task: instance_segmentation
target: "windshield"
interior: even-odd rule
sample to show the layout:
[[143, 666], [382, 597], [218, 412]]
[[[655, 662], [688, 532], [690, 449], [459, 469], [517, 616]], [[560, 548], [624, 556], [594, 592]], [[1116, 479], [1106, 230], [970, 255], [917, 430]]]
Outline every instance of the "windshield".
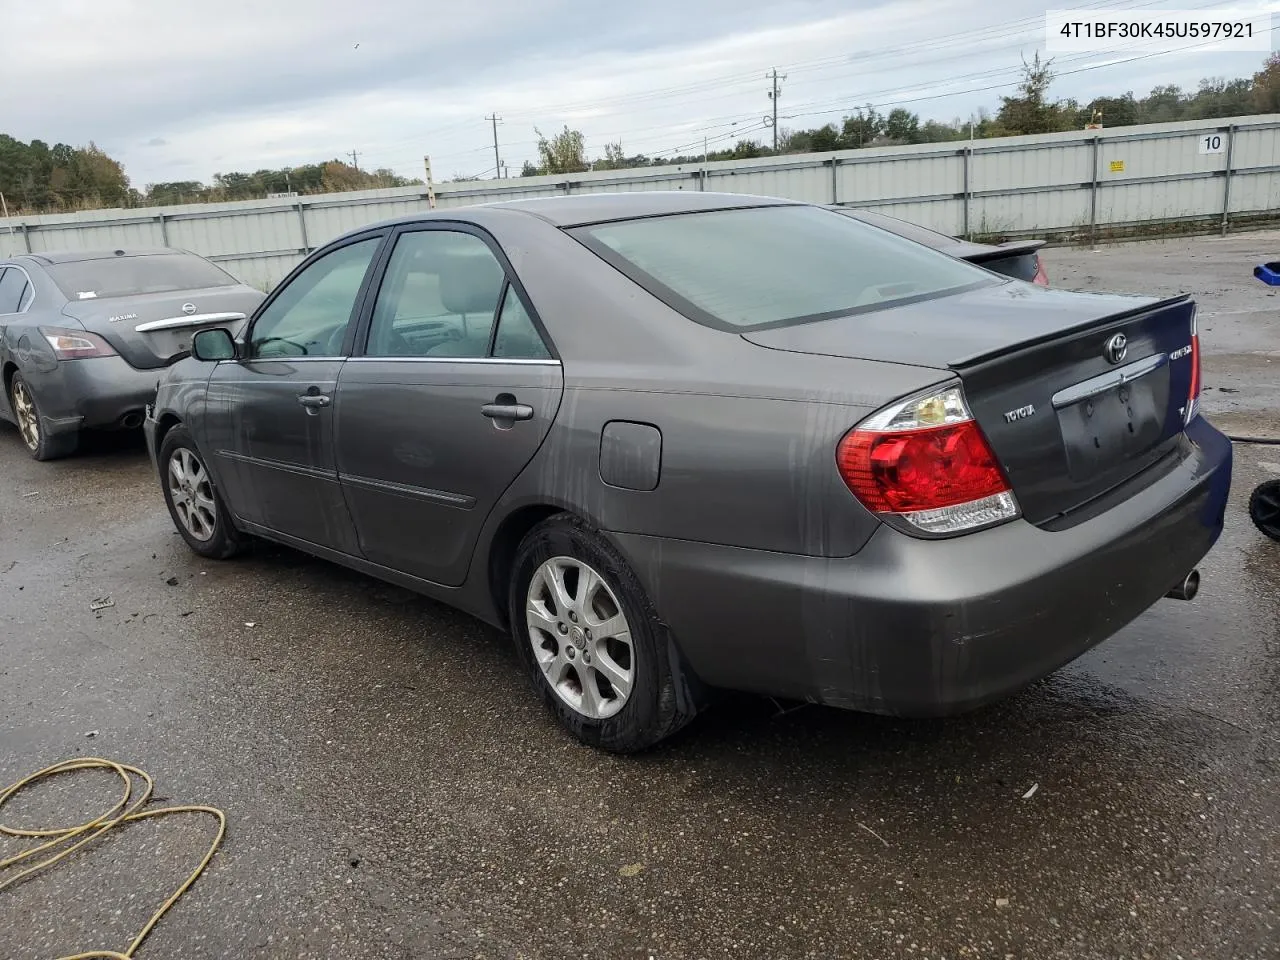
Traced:
[[573, 231], [588, 247], [659, 298], [693, 320], [724, 329], [748, 329], [789, 324], [875, 310], [1000, 281], [989, 272], [838, 213], [813, 206], [774, 206], [676, 215], [594, 225]]
[[171, 292], [235, 285], [238, 281], [212, 263], [194, 254], [174, 254], [126, 256], [49, 264], [45, 270], [65, 296], [74, 301]]

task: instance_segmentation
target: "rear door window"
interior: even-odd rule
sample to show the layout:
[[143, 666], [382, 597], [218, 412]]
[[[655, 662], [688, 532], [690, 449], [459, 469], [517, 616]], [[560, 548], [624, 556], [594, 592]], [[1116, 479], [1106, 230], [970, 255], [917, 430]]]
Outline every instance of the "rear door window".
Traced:
[[506, 279], [503, 266], [485, 242], [473, 234], [450, 230], [427, 230], [403, 233], [397, 240], [373, 312], [366, 355], [373, 357], [431, 357], [482, 358], [487, 355], [495, 317]]
[[235, 285], [238, 281], [213, 263], [194, 254], [164, 254], [128, 256], [48, 264], [45, 269], [61, 292], [71, 301], [111, 298]]
[[689, 318], [724, 330], [759, 329], [865, 312], [999, 282], [986, 271], [847, 216], [820, 207], [780, 205], [647, 218], [582, 227], [571, 232], [606, 261]]

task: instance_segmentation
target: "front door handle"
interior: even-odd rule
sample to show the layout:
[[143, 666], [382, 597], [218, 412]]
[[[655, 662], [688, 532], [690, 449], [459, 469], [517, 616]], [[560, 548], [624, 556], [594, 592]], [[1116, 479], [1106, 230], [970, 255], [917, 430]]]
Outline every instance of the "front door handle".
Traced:
[[531, 420], [534, 415], [534, 409], [528, 405], [512, 402], [504, 403], [499, 401], [482, 405], [481, 412], [483, 416], [499, 421], [522, 421]]
[[318, 394], [304, 394], [297, 397], [299, 404], [306, 408], [310, 411], [329, 406], [332, 398], [328, 395]]

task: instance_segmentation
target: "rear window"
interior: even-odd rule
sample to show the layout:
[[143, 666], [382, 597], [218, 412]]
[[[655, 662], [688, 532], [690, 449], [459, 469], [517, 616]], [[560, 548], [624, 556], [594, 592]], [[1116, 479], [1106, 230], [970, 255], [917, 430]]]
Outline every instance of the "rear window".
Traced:
[[833, 211], [811, 206], [773, 206], [667, 216], [602, 224], [575, 229], [574, 235], [629, 277], [691, 319], [723, 329], [757, 329], [865, 312], [998, 282], [988, 272]]
[[73, 301], [162, 293], [235, 285], [238, 281], [204, 258], [188, 254], [159, 254], [144, 256], [126, 256], [50, 264], [46, 266], [46, 271], [64, 295]]

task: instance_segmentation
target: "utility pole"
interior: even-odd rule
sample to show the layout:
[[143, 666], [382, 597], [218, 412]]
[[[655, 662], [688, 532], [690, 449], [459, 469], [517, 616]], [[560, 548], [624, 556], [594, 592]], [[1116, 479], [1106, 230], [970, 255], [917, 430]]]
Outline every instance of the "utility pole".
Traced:
[[779, 76], [776, 66], [768, 77], [772, 80], [772, 88], [768, 95], [772, 103], [772, 118], [771, 125], [773, 133], [773, 149], [776, 154], [778, 147], [778, 100], [780, 96], [779, 82], [786, 79], [786, 74]]
[[485, 118], [486, 119], [492, 121], [494, 155], [495, 161], [495, 176], [501, 178], [502, 174], [502, 165], [499, 154], [499, 144], [498, 139], [497, 126], [501, 119], [495, 113]]
[[359, 170], [358, 163], [358, 155], [357, 151], [353, 149], [350, 154], [352, 158], [353, 163], [353, 167], [358, 171]]
[[13, 223], [9, 218], [9, 212], [7, 206], [7, 202], [2, 192], [0, 192], [0, 207], [3, 211], [3, 216], [8, 223], [9, 233], [11, 237], [15, 235], [15, 229]]
[[429, 156], [424, 156], [424, 162], [425, 182], [427, 190], [427, 197], [429, 209], [435, 209], [437, 205], [437, 200], [435, 192], [430, 159]]

